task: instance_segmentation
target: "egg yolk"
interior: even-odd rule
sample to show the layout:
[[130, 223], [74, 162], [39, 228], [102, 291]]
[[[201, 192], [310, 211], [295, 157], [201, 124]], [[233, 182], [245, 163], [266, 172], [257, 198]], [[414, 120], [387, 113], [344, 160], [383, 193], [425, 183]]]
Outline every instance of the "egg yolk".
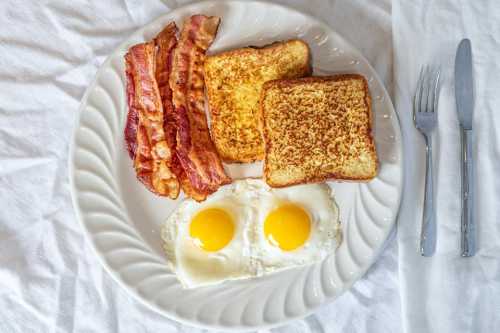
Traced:
[[195, 215], [190, 224], [190, 235], [195, 241], [198, 246], [205, 251], [214, 252], [223, 248], [232, 240], [234, 233], [234, 225], [233, 220], [229, 214], [222, 209], [216, 208], [210, 208], [201, 211]]
[[269, 242], [285, 251], [291, 251], [301, 246], [306, 242], [310, 235], [311, 223], [309, 216], [301, 207], [293, 204], [286, 204], [272, 211], [266, 218], [264, 224], [264, 233]]

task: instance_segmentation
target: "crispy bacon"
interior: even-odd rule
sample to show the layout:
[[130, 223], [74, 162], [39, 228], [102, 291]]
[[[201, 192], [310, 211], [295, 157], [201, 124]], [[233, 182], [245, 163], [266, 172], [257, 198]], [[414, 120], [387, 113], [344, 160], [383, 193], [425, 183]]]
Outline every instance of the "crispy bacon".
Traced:
[[[172, 91], [170, 88], [169, 81], [172, 69], [173, 53], [177, 43], [176, 34], [178, 30], [174, 22], [172, 22], [154, 39], [157, 46], [156, 71], [156, 78], [161, 96], [164, 115], [164, 121], [163, 125], [167, 144], [173, 153], [176, 149], [176, 136], [177, 130], [173, 103], [172, 102]], [[187, 189], [190, 185], [185, 173], [175, 152], [172, 156], [170, 168], [177, 177], [184, 191], [189, 195]]]
[[172, 64], [173, 51], [177, 43], [176, 32], [177, 34], [177, 28], [174, 22], [171, 22], [155, 39], [155, 43], [157, 46], [156, 69], [156, 78], [161, 97], [164, 115], [164, 127], [165, 137], [168, 145], [174, 152], [176, 143], [176, 128], [174, 116], [174, 108], [172, 102], [172, 92], [169, 85], [169, 80], [171, 72]]
[[138, 179], [152, 192], [157, 193], [153, 185], [152, 173], [153, 169], [153, 161], [149, 144], [149, 140], [147, 131], [146, 127], [142, 124], [138, 124], [137, 129], [136, 143], [137, 147], [134, 158], [134, 165], [136, 169], [136, 174]]
[[127, 66], [126, 74], [127, 80], [127, 90], [128, 106], [129, 110], [125, 127], [125, 141], [128, 153], [131, 159], [134, 160], [137, 148], [137, 131], [139, 120], [138, 112], [133, 103], [135, 94], [134, 87], [133, 77], [129, 70], [129, 66]]
[[219, 18], [196, 15], [185, 21], [179, 43], [176, 38], [177, 28], [174, 23], [169, 24], [153, 41], [133, 46], [126, 55], [127, 93], [129, 110], [125, 131], [125, 138], [128, 152], [134, 163], [138, 179], [152, 192], [177, 198], [180, 186], [188, 196], [200, 201], [217, 190], [219, 186], [231, 182], [230, 178], [226, 175], [209, 133], [204, 107], [204, 94], [203, 63], [206, 51], [214, 39], [220, 20]]
[[[173, 21], [154, 39], [157, 46], [156, 77], [162, 101], [164, 113], [164, 130], [167, 143], [173, 152], [176, 150], [176, 144], [177, 124], [175, 116], [174, 107], [172, 101], [172, 91], [170, 88], [169, 81], [172, 69], [173, 56], [173, 52], [177, 43], [176, 33], [178, 29]], [[200, 195], [194, 191], [181, 164], [175, 152], [172, 156], [170, 168], [177, 177], [180, 183], [182, 188], [187, 196], [199, 201], [204, 200], [207, 195]]]
[[167, 142], [164, 130], [164, 114], [161, 96], [155, 74], [156, 62], [156, 47], [154, 41], [132, 46], [125, 57], [128, 82], [127, 92], [129, 108], [129, 113], [126, 130], [126, 140], [133, 136], [134, 112], [138, 114], [135, 149], [133, 143], [127, 142], [128, 150], [133, 152], [134, 164], [138, 179], [151, 191], [163, 196], [167, 196], [176, 199], [180, 190], [179, 181], [171, 169], [171, 163], [174, 152]]
[[[205, 53], [215, 37], [220, 20], [218, 17], [209, 17], [202, 15], [194, 15], [185, 21], [177, 47], [174, 52], [172, 72], [170, 78], [177, 131], [176, 154], [189, 182], [183, 182], [183, 190], [197, 200], [203, 200], [207, 195], [216, 191], [220, 185], [232, 182], [224, 171], [221, 161], [210, 136], [204, 109], [204, 90], [203, 65]], [[189, 183], [188, 189], [184, 187], [184, 183]]]

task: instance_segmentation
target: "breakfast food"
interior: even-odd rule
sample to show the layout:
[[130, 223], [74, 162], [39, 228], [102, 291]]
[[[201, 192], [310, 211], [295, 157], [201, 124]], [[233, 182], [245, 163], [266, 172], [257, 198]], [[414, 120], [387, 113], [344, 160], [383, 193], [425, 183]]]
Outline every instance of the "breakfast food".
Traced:
[[226, 175], [210, 136], [203, 107], [204, 102], [203, 63], [205, 52], [215, 37], [220, 20], [218, 17], [209, 17], [202, 15], [194, 15], [186, 20], [178, 41], [176, 36], [177, 30], [175, 23], [171, 23], [152, 41], [132, 46], [125, 56], [127, 83], [127, 94], [129, 111], [125, 128], [125, 141], [128, 152], [133, 161], [138, 179], [153, 193], [174, 199], [178, 197], [181, 187], [188, 196], [200, 201], [204, 200], [207, 195], [216, 191], [220, 185], [228, 183], [232, 180]]
[[131, 47], [125, 56], [127, 83], [127, 91], [129, 111], [125, 132], [125, 136], [130, 157], [132, 158], [138, 179], [151, 191], [162, 196], [168, 196], [174, 199], [178, 196], [180, 187], [177, 177], [172, 171], [171, 167], [173, 152], [172, 148], [167, 143], [164, 130], [164, 110], [155, 72], [156, 64], [156, 48], [154, 40]]
[[177, 130], [177, 144], [176, 148], [177, 156], [188, 180], [195, 198], [201, 200], [218, 189], [220, 185], [230, 183], [231, 179], [226, 174], [218, 154], [211, 139], [204, 108], [204, 83], [203, 64], [206, 51], [213, 41], [220, 22], [220, 18], [201, 15], [194, 15], [185, 22], [179, 38], [178, 44], [174, 51], [173, 56], [172, 72], [170, 78], [170, 87], [172, 91], [172, 99], [175, 111]]
[[261, 98], [261, 114], [265, 147], [264, 177], [268, 185], [275, 187], [281, 187], [297, 184], [323, 181], [329, 179], [363, 181], [370, 180], [376, 176], [378, 165], [376, 152], [371, 130], [371, 101], [366, 80], [362, 75], [351, 74], [326, 77], [313, 77], [291, 80], [279, 80], [268, 82], [264, 85]]
[[[244, 203], [237, 195], [233, 194], [231, 190], [239, 181], [230, 185], [224, 186], [202, 203], [198, 204], [192, 200], [187, 200], [182, 203], [175, 212], [171, 214], [162, 229], [162, 237], [169, 264], [184, 287], [191, 288], [216, 283], [228, 279], [248, 278], [255, 275], [255, 269], [251, 263], [248, 251], [249, 208], [245, 207]], [[240, 196], [245, 194], [239, 192]]]
[[270, 273], [286, 268], [305, 265], [320, 261], [333, 252], [341, 242], [341, 235], [338, 208], [329, 186], [325, 184], [306, 184], [277, 189], [270, 189], [260, 197], [260, 205], [257, 213], [255, 237], [256, 246], [252, 255], [256, 259], [258, 270], [258, 275]]
[[263, 181], [252, 179], [236, 181], [232, 184], [223, 187], [201, 204], [191, 200], [184, 201], [165, 223], [162, 232], [165, 250], [170, 263], [183, 285], [188, 288], [218, 283], [226, 280], [252, 277], [319, 261], [334, 251], [339, 244], [340, 226], [337, 207], [328, 186], [324, 184], [310, 184], [281, 189], [271, 189]]
[[177, 177], [180, 186], [187, 195], [197, 200], [203, 200], [204, 196], [200, 196], [193, 190], [191, 185], [181, 164], [177, 155], [177, 123], [175, 111], [172, 99], [172, 90], [170, 87], [170, 79], [172, 71], [173, 61], [173, 54], [178, 42], [176, 35], [178, 31], [177, 26], [172, 21], [164, 30], [158, 34], [154, 40], [157, 46], [156, 69], [156, 77], [158, 86], [162, 100], [162, 104], [164, 112], [163, 125], [167, 145], [172, 153], [171, 158], [170, 168]]
[[[169, 264], [184, 287], [191, 288], [220, 283], [226, 280], [250, 278], [320, 261], [335, 251], [341, 240], [339, 212], [328, 184], [312, 184], [330, 179], [358, 181], [368, 181], [376, 176], [378, 164], [374, 142], [371, 131], [371, 100], [366, 79], [359, 74], [347, 74], [325, 77], [303, 77], [311, 74], [310, 51], [307, 44], [300, 40], [277, 42], [261, 48], [250, 47], [228, 51], [206, 57], [206, 53], [215, 38], [221, 20], [217, 17], [194, 15], [186, 19], [180, 32], [172, 22], [152, 40], [132, 46], [125, 55], [128, 107], [124, 136], [127, 150], [132, 160], [138, 178], [152, 193], [176, 199], [182, 190], [188, 198], [180, 204], [163, 225], [161, 234]], [[248, 163], [264, 159], [263, 180], [253, 179], [232, 180], [226, 174], [222, 161], [230, 163]], [[205, 88], [211, 122], [209, 128], [205, 110]]]
[[249, 47], [225, 52], [207, 57], [204, 64], [206, 86], [211, 120], [211, 132], [217, 149], [222, 159], [227, 162], [251, 162], [263, 159], [264, 153], [264, 144], [262, 138], [258, 114], [259, 110], [259, 102], [262, 86], [267, 81], [277, 79], [302, 77], [310, 74], [310, 57], [308, 45], [300, 40], [290, 40], [285, 42], [277, 42], [261, 48]]

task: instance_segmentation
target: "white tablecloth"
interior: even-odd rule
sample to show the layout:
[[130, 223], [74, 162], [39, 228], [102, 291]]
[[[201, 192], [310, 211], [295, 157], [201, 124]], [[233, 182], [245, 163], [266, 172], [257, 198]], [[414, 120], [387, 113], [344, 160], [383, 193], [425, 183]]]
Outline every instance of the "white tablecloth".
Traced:
[[[398, 233], [399, 251], [399, 266], [404, 327], [406, 332], [500, 332], [500, 181], [496, 175], [500, 168], [500, 118], [497, 114], [500, 110], [500, 65], [498, 61], [500, 57], [500, 3], [496, 1], [467, 1], [442, 0], [438, 1], [398, 1], [393, 3], [394, 62], [396, 107], [399, 113], [405, 138], [406, 158], [406, 190], [400, 216]], [[458, 42], [465, 37], [470, 38], [472, 43], [476, 101], [474, 115], [475, 143], [473, 157], [475, 165], [478, 252], [474, 258], [460, 258], [460, 158], [459, 129], [454, 96], [454, 59]], [[412, 96], [422, 64], [440, 65], [443, 72], [443, 82], [438, 111], [439, 128], [435, 135], [435, 176], [438, 242], [435, 257], [422, 259], [417, 253], [423, 193], [424, 153], [423, 139], [414, 128], [412, 121]]]
[[[150, 310], [130, 297], [103, 270], [85, 240], [72, 210], [67, 173], [68, 146], [80, 99], [99, 66], [118, 44], [136, 29], [185, 2], [172, 0], [119, 0], [31, 1], [2, 0], [0, 4], [0, 180], [0, 332], [199, 332], [203, 331], [173, 322]], [[410, 189], [421, 189], [422, 175], [414, 157], [423, 154], [420, 140], [410, 124], [409, 101], [419, 64], [442, 55], [443, 63], [450, 72], [454, 46], [463, 32], [478, 38], [474, 40], [475, 58], [483, 76], [478, 81], [478, 105], [476, 117], [483, 154], [478, 157], [478, 175], [492, 175], [498, 155], [498, 122], [492, 117], [500, 102], [492, 85], [500, 69], [491, 59], [500, 51], [497, 38], [500, 10], [471, 2], [452, 5], [450, 0], [437, 3], [395, 2], [391, 20], [391, 0], [364, 1], [334, 0], [328, 1], [280, 0], [285, 3], [323, 19], [358, 48], [370, 61], [394, 96], [405, 134], [408, 179], [397, 239], [392, 235], [379, 259], [364, 277], [334, 303], [322, 306], [315, 314], [272, 332], [403, 332], [487, 332], [500, 331], [500, 309], [499, 228], [494, 223], [500, 213], [494, 201], [500, 198], [500, 183], [494, 178], [482, 178], [479, 209], [481, 224], [479, 236], [481, 249], [476, 258], [464, 260], [458, 257], [458, 222], [459, 210], [456, 169], [443, 167], [459, 161], [452, 141], [457, 132], [449, 82], [444, 88], [440, 122], [452, 122], [438, 131], [441, 142], [438, 152], [439, 176], [438, 207], [440, 241], [436, 258], [423, 260], [416, 253], [421, 194]], [[486, 17], [474, 23], [481, 10]]]

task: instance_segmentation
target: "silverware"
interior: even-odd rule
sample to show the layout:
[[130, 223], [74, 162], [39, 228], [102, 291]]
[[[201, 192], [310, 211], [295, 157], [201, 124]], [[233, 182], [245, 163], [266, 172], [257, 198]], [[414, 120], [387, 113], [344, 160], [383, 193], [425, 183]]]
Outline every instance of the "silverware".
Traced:
[[440, 70], [426, 67], [421, 70], [414, 99], [414, 122], [416, 127], [424, 137], [426, 145], [426, 167], [425, 190], [423, 215], [420, 244], [420, 251], [422, 256], [432, 256], [435, 250], [436, 244], [436, 228], [433, 187], [432, 164], [432, 133], [437, 124], [437, 109], [440, 84]]
[[474, 256], [476, 249], [474, 196], [473, 165], [472, 155], [473, 139], [473, 131], [472, 126], [474, 102], [473, 93], [472, 58], [470, 39], [463, 39], [458, 46], [455, 61], [455, 94], [457, 109], [461, 132], [461, 153], [462, 157], [461, 170], [462, 179], [461, 183], [462, 203], [461, 228], [461, 255], [465, 257]]

